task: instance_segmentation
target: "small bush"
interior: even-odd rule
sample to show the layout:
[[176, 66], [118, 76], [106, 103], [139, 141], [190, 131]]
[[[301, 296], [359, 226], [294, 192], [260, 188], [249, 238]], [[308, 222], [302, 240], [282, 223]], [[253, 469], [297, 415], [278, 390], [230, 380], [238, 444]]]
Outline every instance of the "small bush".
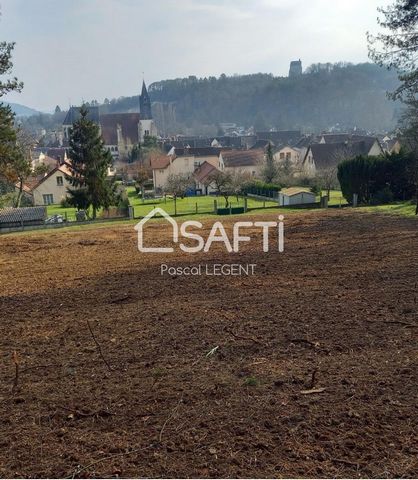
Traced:
[[317, 184], [315, 184], [310, 187], [310, 191], [316, 195], [316, 196], [320, 195], [322, 190], [320, 186]]
[[63, 197], [60, 203], [60, 204], [62, 208], [66, 208], [71, 207], [71, 204], [68, 197]]

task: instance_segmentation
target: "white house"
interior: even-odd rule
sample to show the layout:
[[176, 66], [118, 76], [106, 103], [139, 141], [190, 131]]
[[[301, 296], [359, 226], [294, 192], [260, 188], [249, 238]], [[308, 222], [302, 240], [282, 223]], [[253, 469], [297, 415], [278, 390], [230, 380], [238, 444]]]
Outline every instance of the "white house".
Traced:
[[373, 137], [351, 136], [350, 140], [345, 142], [325, 143], [312, 144], [308, 148], [302, 163], [302, 167], [304, 175], [311, 177], [315, 176], [319, 172], [330, 169], [336, 169], [338, 164], [342, 161], [346, 159], [352, 158], [358, 155], [369, 156], [377, 156], [384, 153], [378, 139]]
[[175, 148], [173, 147], [167, 155], [162, 155], [155, 158], [151, 159], [151, 167], [153, 174], [154, 189], [162, 189], [167, 184], [169, 175], [179, 175], [179, 174], [192, 176], [196, 169], [206, 162], [217, 168], [219, 167], [219, 150], [211, 147], [193, 148]]
[[247, 174], [252, 177], [258, 177], [264, 161], [265, 155], [263, 149], [257, 149], [253, 150], [224, 150], [220, 153], [219, 160], [219, 169], [231, 172], [238, 171], [242, 173]]
[[33, 202], [35, 206], [55, 204], [59, 204], [63, 198], [67, 197], [67, 187], [71, 188], [71, 184], [67, 180], [66, 176], [72, 175], [66, 162], [61, 165], [56, 167], [38, 181], [35, 185], [31, 186], [30, 191], [33, 197]]

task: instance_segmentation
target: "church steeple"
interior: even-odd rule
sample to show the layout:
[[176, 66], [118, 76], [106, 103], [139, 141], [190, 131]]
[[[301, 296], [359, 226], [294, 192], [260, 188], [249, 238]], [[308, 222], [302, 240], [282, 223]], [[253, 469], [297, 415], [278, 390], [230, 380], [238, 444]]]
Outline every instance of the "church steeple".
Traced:
[[140, 94], [139, 98], [140, 112], [140, 116], [142, 120], [151, 120], [152, 118], [151, 103], [147, 89], [145, 83], [145, 81], [143, 81], [141, 94]]

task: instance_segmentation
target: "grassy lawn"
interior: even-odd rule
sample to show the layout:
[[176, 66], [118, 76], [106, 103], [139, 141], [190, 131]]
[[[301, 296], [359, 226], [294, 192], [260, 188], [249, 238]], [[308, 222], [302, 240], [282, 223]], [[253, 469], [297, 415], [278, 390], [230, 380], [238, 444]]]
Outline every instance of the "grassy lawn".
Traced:
[[76, 209], [72, 207], [62, 207], [61, 205], [57, 204], [55, 205], [51, 205], [47, 206], [47, 213], [48, 217], [52, 216], [57, 214], [65, 216], [67, 213], [67, 217], [69, 221], [74, 221], [75, 219], [75, 215]]
[[372, 212], [377, 212], [396, 215], [409, 216], [415, 216], [415, 204], [413, 204], [409, 201], [406, 202], [397, 202], [392, 204], [375, 206], [371, 206], [361, 207], [363, 211], [364, 210]]
[[[195, 196], [193, 197], [186, 197], [183, 199], [178, 198], [176, 207], [178, 215], [189, 215], [197, 213], [206, 214], [211, 214], [214, 210], [214, 200], [216, 200], [219, 207], [225, 207], [225, 200], [222, 196], [217, 197], [213, 196]], [[174, 200], [170, 198], [151, 199], [143, 201], [137, 195], [134, 187], [128, 187], [127, 190], [130, 203], [134, 208], [135, 217], [144, 216], [148, 214], [152, 209], [158, 206], [162, 208], [170, 214], [174, 214], [175, 210]], [[264, 202], [256, 199], [248, 198], [248, 208], [255, 208], [272, 207], [277, 206], [277, 203], [269, 201]], [[238, 197], [230, 196], [229, 200], [232, 207], [241, 206], [245, 205], [242, 197]]]
[[[330, 196], [328, 204], [331, 205], [346, 205], [347, 203], [346, 199], [342, 196], [342, 192], [338, 190], [331, 190], [330, 192]], [[326, 191], [323, 191], [323, 195], [326, 195]], [[319, 197], [318, 196], [317, 201], [319, 201]]]

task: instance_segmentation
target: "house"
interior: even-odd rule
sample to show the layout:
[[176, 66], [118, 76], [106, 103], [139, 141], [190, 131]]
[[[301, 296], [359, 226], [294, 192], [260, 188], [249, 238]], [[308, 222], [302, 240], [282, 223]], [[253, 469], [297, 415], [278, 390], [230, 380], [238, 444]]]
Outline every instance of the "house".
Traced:
[[289, 146], [285, 146], [276, 151], [273, 156], [274, 160], [280, 163], [288, 163], [291, 167], [296, 168], [300, 167], [303, 159], [301, 156], [301, 149], [294, 147]]
[[315, 203], [316, 198], [315, 194], [305, 189], [296, 187], [291, 188], [283, 189], [279, 192], [279, 206], [301, 205], [306, 204], [311, 204]]
[[38, 177], [36, 182], [29, 186], [29, 190], [33, 198], [33, 204], [37, 206], [55, 204], [59, 204], [67, 195], [67, 187], [72, 187], [66, 177], [71, 175], [68, 163], [64, 163], [56, 167], [48, 173], [40, 178]]
[[253, 177], [259, 176], [262, 165], [264, 161], [265, 155], [264, 151], [261, 149], [256, 150], [222, 150], [219, 156], [219, 169], [232, 172], [237, 171], [248, 174]]
[[195, 148], [178, 148], [172, 147], [168, 154], [155, 157], [151, 159], [151, 167], [153, 174], [154, 189], [163, 189], [167, 183], [169, 175], [177, 175], [179, 174], [191, 176], [199, 166], [206, 162], [217, 168], [219, 167], [219, 149], [211, 147]]
[[399, 152], [401, 148], [401, 144], [399, 140], [400, 139], [394, 138], [392, 139], [387, 139], [389, 140], [385, 141], [384, 146], [385, 151], [389, 153], [399, 153]]
[[305, 176], [312, 177], [322, 170], [326, 170], [332, 168], [336, 168], [341, 161], [360, 155], [367, 156], [377, 156], [384, 153], [382, 148], [377, 138], [371, 137], [362, 137], [363, 139], [359, 141], [348, 141], [336, 143], [320, 143], [310, 145], [306, 153], [302, 163], [302, 171]]
[[196, 183], [196, 193], [201, 193], [199, 194], [207, 195], [217, 190], [211, 185], [210, 179], [211, 175], [218, 171], [217, 167], [206, 161], [198, 167], [195, 171], [193, 175]]

